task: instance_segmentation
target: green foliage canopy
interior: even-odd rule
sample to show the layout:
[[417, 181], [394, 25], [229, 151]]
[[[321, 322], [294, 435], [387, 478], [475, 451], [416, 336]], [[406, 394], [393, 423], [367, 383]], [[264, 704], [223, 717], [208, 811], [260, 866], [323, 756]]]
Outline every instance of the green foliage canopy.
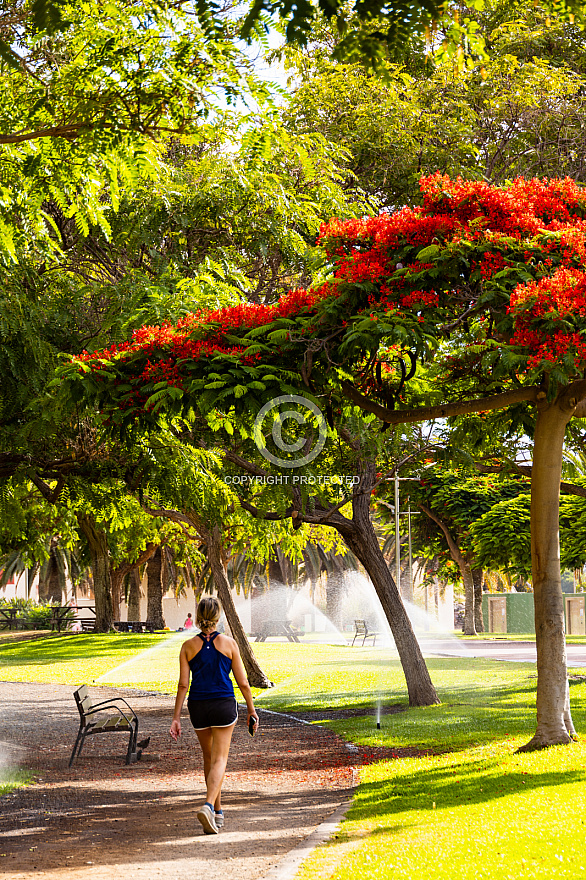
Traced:
[[[92, 397], [109, 412], [113, 425], [131, 425], [136, 417], [155, 423], [159, 409], [187, 417], [194, 407], [204, 414], [220, 408], [248, 418], [274, 397], [303, 387], [311, 394], [335, 401], [340, 392], [389, 423], [409, 422], [412, 417], [391, 407], [410, 398], [412, 405], [421, 401], [422, 383], [409, 384], [419, 362], [430, 370], [425, 402], [440, 406], [427, 417], [452, 415], [441, 404], [462, 397], [493, 393], [494, 400], [479, 401], [476, 411], [534, 400], [545, 370], [550, 396], [575, 378], [586, 355], [581, 338], [585, 196], [572, 181], [519, 181], [501, 188], [436, 175], [423, 181], [424, 206], [366, 220], [330, 223], [321, 236], [335, 269], [333, 279], [315, 289], [295, 289], [273, 306], [243, 305], [193, 315], [172, 326], [142, 328], [131, 341], [99, 353], [88, 353], [67, 363], [60, 373], [74, 397]], [[418, 411], [415, 422], [426, 415]]]

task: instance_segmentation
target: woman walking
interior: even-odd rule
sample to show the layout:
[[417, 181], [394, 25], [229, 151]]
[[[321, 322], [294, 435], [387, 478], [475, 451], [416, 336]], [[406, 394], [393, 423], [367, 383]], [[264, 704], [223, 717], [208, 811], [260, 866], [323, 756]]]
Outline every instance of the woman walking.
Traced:
[[196, 623], [201, 632], [184, 642], [180, 654], [180, 674], [170, 735], [176, 742], [181, 733], [181, 710], [188, 690], [188, 707], [190, 718], [202, 749], [206, 787], [206, 802], [196, 815], [206, 834], [216, 834], [225, 823], [221, 803], [221, 791], [233, 732], [238, 716], [236, 700], [230, 675], [232, 671], [247, 706], [247, 724], [258, 725], [258, 717], [254, 709], [251, 691], [237, 644], [233, 639], [215, 631], [223, 609], [216, 597], [204, 597], [197, 606]]

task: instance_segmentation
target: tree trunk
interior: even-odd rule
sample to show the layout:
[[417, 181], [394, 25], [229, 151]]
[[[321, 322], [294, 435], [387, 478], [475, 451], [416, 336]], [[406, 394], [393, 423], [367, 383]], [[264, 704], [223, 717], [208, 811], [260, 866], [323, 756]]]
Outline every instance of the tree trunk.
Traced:
[[222, 538], [218, 526], [214, 526], [206, 535], [209, 560], [217, 593], [223, 607], [227, 622], [233, 637], [238, 645], [250, 685], [259, 688], [269, 688], [274, 686], [261, 669], [251, 647], [235, 607], [222, 555]]
[[161, 509], [149, 509], [150, 515], [161, 516], [176, 522], [186, 523], [196, 530], [201, 539], [206, 543], [208, 550], [208, 559], [218, 595], [223, 606], [227, 622], [233, 636], [238, 645], [247, 674], [250, 685], [254, 687], [266, 688], [275, 686], [262, 671], [255, 657], [237, 612], [233, 601], [222, 552], [223, 547], [221, 534], [218, 525], [210, 528], [200, 517], [195, 510], [190, 509], [183, 512]]
[[163, 594], [165, 595], [171, 590], [175, 596], [177, 592], [177, 575], [173, 555], [171, 550], [167, 545], [163, 548], [162, 571]]
[[62, 581], [59, 570], [59, 566], [55, 555], [55, 551], [51, 550], [51, 554], [48, 571], [47, 582], [48, 601], [61, 604], [63, 598]]
[[50, 597], [49, 582], [47, 577], [42, 576], [43, 573], [41, 569], [41, 574], [39, 578], [38, 589], [39, 600], [42, 604], [50, 601]]
[[146, 618], [148, 623], [158, 630], [164, 629], [165, 625], [162, 602], [163, 592], [162, 569], [162, 550], [159, 545], [147, 563], [147, 613]]
[[128, 601], [128, 611], [127, 620], [139, 621], [141, 618], [140, 606], [141, 590], [141, 579], [139, 567], [134, 567], [130, 573], [130, 581]]
[[475, 625], [475, 610], [474, 585], [472, 571], [468, 562], [460, 550], [452, 536], [446, 523], [433, 511], [421, 503], [419, 506], [422, 511], [440, 527], [444, 534], [453, 560], [455, 561], [459, 568], [463, 582], [465, 599], [464, 630], [464, 635], [476, 635], [477, 631]]
[[[137, 567], [150, 560], [157, 549], [157, 545], [153, 543], [148, 543], [145, 548], [139, 555], [137, 559], [123, 562], [115, 568], [111, 568], [112, 595], [113, 611], [116, 620], [120, 620], [120, 606], [122, 599], [122, 585], [127, 574]], [[129, 606], [128, 620], [140, 621], [140, 589], [138, 595], [138, 604], [133, 609], [133, 616], [131, 616]], [[165, 594], [165, 585], [163, 580], [162, 594]], [[161, 607], [161, 619], [162, 617], [162, 605]]]
[[326, 522], [337, 528], [349, 548], [361, 562], [371, 579], [391, 629], [405, 676], [410, 706], [423, 706], [436, 704], [440, 702], [432, 682], [417, 640], [399, 593], [397, 586], [384, 557], [370, 517], [370, 505], [371, 491], [376, 481], [376, 467], [369, 461], [362, 466], [360, 491], [353, 495], [353, 516], [351, 521], [339, 515], [330, 516]]
[[532, 575], [534, 594], [538, 682], [537, 687], [537, 728], [534, 736], [522, 750], [529, 750], [570, 742], [575, 734], [570, 712], [566, 660], [566, 653], [559, 545], [559, 499], [563, 449], [565, 430], [572, 412], [563, 406], [559, 398], [556, 402], [539, 406], [534, 437], [531, 500], [531, 529]]
[[112, 591], [112, 607], [113, 619], [117, 621], [120, 620], [120, 607], [122, 599], [122, 586], [125, 576], [125, 572], [120, 568], [111, 568], [110, 574]]
[[94, 595], [96, 619], [94, 627], [94, 632], [109, 632], [113, 627], [112, 600], [110, 574], [110, 557], [107, 536], [104, 530], [98, 527], [93, 517], [85, 513], [79, 519], [81, 529], [88, 542], [90, 550], [92, 572], [93, 576]]
[[59, 569], [59, 565], [56, 553], [57, 538], [53, 537], [50, 540], [48, 559], [41, 569], [41, 576], [39, 580], [39, 600], [42, 602], [56, 603], [61, 604], [63, 596], [62, 578]]
[[[31, 599], [31, 591], [34, 581], [34, 580], [38, 573], [41, 565], [37, 562], [35, 562], [32, 567], [29, 568], [27, 572], [27, 599]], [[39, 587], [40, 590], [40, 584]]]
[[483, 570], [478, 568], [472, 569], [472, 574], [474, 590], [474, 619], [476, 631], [482, 634], [485, 630], [482, 609], [483, 583]]
[[418, 643], [394, 580], [389, 570], [381, 550], [371, 520], [356, 529], [352, 535], [343, 535], [345, 542], [363, 565], [371, 579], [392, 632], [406, 680], [410, 706], [423, 706], [436, 704], [440, 702], [430, 677]]

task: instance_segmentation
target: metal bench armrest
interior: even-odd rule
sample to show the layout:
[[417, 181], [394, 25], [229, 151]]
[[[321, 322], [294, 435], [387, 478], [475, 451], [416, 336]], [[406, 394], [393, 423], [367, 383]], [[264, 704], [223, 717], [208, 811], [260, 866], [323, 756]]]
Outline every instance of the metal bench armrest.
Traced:
[[[95, 713], [99, 716], [102, 713], [104, 706], [99, 709], [94, 708], [83, 714], [82, 726], [84, 722], [90, 726], [92, 723], [92, 717]], [[124, 719], [129, 726], [137, 720], [136, 716], [130, 717], [123, 709], [116, 707], [117, 714]], [[114, 713], [110, 717], [114, 718], [117, 717]]]
[[84, 715], [90, 715], [96, 711], [100, 711], [109, 707], [115, 708], [119, 711], [126, 717], [124, 711], [119, 706], [115, 705], [120, 702], [125, 705], [132, 715], [133, 719], [137, 719], [137, 715], [124, 698], [116, 697], [117, 698], [112, 698], [92, 704], [92, 708], [84, 713]]

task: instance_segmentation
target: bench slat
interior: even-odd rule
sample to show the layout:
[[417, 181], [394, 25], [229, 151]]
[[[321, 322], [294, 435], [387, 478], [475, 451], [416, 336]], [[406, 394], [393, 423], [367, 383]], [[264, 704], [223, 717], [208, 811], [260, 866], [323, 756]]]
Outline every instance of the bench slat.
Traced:
[[93, 716], [89, 723], [91, 724], [95, 732], [102, 730], [130, 730], [131, 726], [127, 718], [121, 715], [111, 715], [104, 713], [98, 713], [97, 715]]

